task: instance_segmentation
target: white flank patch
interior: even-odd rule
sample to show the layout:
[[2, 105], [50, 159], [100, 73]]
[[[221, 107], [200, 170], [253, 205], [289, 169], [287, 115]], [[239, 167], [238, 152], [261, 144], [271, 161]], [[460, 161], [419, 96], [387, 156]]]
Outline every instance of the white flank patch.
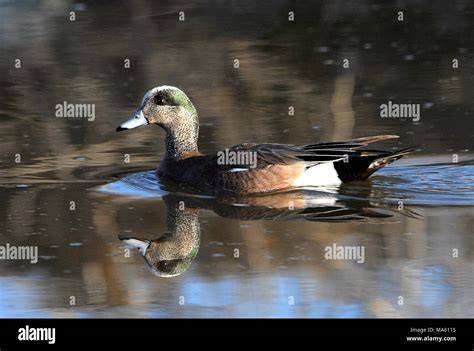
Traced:
[[339, 178], [336, 170], [335, 170], [333, 162], [325, 162], [309, 168], [292, 184], [296, 187], [313, 186], [321, 186], [341, 184], [341, 180]]

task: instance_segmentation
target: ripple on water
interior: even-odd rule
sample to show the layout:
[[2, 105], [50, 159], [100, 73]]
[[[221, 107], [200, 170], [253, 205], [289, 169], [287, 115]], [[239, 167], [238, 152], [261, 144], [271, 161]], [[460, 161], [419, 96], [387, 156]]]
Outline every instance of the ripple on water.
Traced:
[[[376, 192], [378, 191], [382, 194], [389, 200], [403, 200], [406, 204], [435, 206], [444, 205], [463, 205], [467, 206], [474, 205], [474, 161], [467, 161], [460, 163], [449, 163], [425, 164], [389, 167], [380, 171], [372, 180], [372, 186]], [[399, 179], [392, 179], [396, 177]]]

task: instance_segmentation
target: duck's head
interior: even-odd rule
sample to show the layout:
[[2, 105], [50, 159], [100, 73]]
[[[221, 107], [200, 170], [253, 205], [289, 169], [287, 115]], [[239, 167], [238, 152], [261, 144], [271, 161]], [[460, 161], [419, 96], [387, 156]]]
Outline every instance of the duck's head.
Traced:
[[175, 126], [183, 123], [193, 125], [197, 123], [197, 113], [195, 108], [190, 100], [184, 92], [178, 88], [170, 86], [160, 86], [152, 89], [145, 94], [137, 111], [125, 122], [120, 125], [116, 128], [117, 132], [125, 130], [132, 129], [149, 124], [156, 124], [162, 127], [166, 130], [171, 129]]
[[117, 127], [116, 132], [135, 128], [149, 124], [156, 124], [163, 128], [166, 132], [166, 157], [172, 159], [178, 159], [189, 153], [197, 152], [197, 144], [199, 128], [199, 123], [197, 113], [195, 107], [185, 93], [176, 87], [168, 86], [160, 86], [152, 89], [145, 94], [139, 108], [128, 120]]

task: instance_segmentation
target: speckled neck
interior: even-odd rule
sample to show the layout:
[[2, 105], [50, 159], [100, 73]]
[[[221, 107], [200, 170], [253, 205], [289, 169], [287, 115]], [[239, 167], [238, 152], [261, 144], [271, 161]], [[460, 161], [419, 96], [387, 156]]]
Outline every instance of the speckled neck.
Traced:
[[190, 133], [184, 128], [170, 128], [166, 130], [166, 151], [165, 160], [178, 160], [186, 158], [190, 155], [198, 153], [198, 145], [197, 147], [198, 134], [197, 127], [195, 132]]
[[166, 134], [166, 150], [165, 161], [171, 161], [183, 159], [195, 154], [198, 153], [198, 146], [197, 146], [199, 131], [199, 123], [197, 114], [194, 110], [194, 113], [177, 113], [170, 117], [170, 122], [162, 126], [165, 130]]

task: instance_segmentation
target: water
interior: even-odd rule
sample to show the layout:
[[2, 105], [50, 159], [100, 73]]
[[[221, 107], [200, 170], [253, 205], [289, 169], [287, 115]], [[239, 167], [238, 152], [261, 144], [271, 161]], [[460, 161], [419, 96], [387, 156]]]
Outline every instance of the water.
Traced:
[[[441, 8], [424, 1], [403, 8], [409, 19], [401, 25], [389, 17], [399, 9], [385, 5], [321, 2], [306, 6], [278, 0], [270, 5], [217, 3], [212, 7], [177, 1], [172, 3], [142, 2], [70, 4], [51, 2], [1, 2], [0, 63], [3, 73], [0, 77], [0, 245], [38, 245], [39, 262], [0, 261], [0, 317], [469, 317], [473, 317], [474, 246], [473, 233], [474, 178], [472, 64], [472, 26], [473, 7], [468, 1]], [[180, 86], [191, 98], [200, 113], [200, 151], [209, 152], [242, 142], [308, 143], [380, 134], [397, 134], [401, 137], [375, 146], [388, 149], [419, 145], [422, 150], [381, 170], [369, 181], [252, 198], [215, 198], [183, 189], [156, 177], [153, 171], [163, 156], [164, 133], [154, 126], [117, 134], [114, 128], [136, 109], [146, 89], [163, 84]], [[389, 100], [421, 104], [421, 120], [379, 118], [379, 106]], [[55, 105], [65, 102], [95, 104], [96, 120], [55, 118]], [[335, 244], [365, 247], [365, 262], [325, 259], [325, 249]], [[136, 249], [127, 249], [120, 237], [153, 240], [154, 259], [144, 259]], [[287, 23], [288, 8], [295, 10], [296, 22]], [[452, 69], [452, 57], [460, 58], [459, 69]], [[76, 22], [68, 21], [70, 9], [76, 10]], [[187, 13], [184, 23], [177, 20], [179, 10]], [[21, 68], [14, 69], [14, 58], [21, 58]], [[345, 57], [351, 61], [347, 70], [340, 63]], [[130, 59], [130, 69], [124, 69], [124, 59]], [[289, 106], [294, 106], [295, 115], [288, 116]], [[193, 230], [181, 230], [184, 222]]]

